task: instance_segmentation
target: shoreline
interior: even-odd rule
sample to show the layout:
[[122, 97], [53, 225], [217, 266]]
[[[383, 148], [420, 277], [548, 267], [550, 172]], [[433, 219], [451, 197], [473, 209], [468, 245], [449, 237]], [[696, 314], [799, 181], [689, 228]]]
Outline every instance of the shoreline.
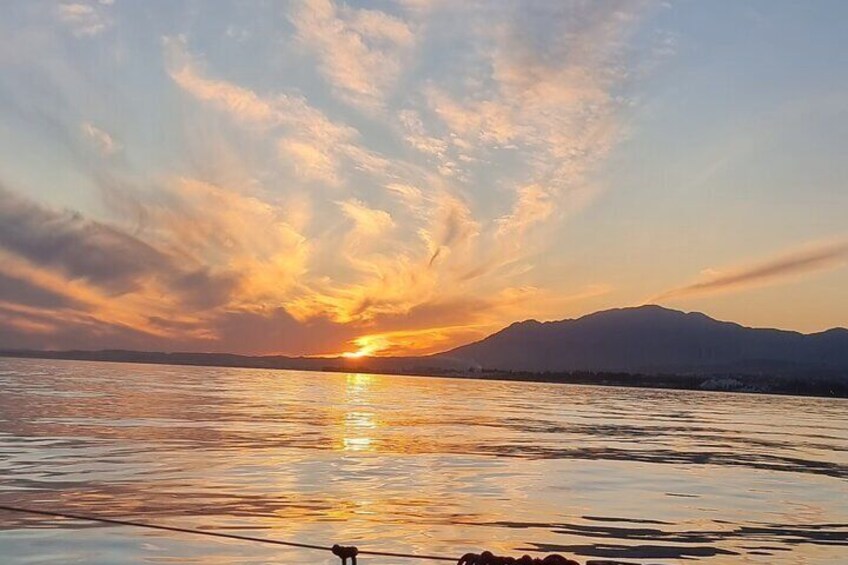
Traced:
[[320, 361], [339, 361], [334, 358], [290, 358], [292, 367], [273, 362], [280, 358], [228, 355], [229, 362], [211, 359], [218, 354], [201, 354], [130, 352], [135, 358], [119, 358], [115, 352], [69, 351], [0, 351], [0, 358], [32, 359], [175, 366], [256, 369], [284, 371], [303, 371], [325, 373], [364, 373], [378, 375], [516, 382], [627, 388], [642, 388], [658, 390], [685, 390], [701, 392], [769, 395], [848, 399], [848, 378], [835, 376], [819, 377], [808, 375], [745, 375], [723, 374], [706, 375], [690, 374], [653, 374], [618, 372], [582, 371], [541, 373], [497, 370], [478, 370], [466, 371], [435, 368], [418, 368], [388, 369], [377, 367], [357, 367], [355, 361], [344, 366], [332, 365], [319, 366]]

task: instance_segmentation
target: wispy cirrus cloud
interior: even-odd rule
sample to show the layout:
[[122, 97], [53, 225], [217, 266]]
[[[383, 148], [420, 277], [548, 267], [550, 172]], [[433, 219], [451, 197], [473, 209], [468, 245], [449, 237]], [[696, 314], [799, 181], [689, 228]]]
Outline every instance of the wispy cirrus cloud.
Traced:
[[509, 162], [511, 166], [507, 176], [514, 196], [512, 208], [495, 220], [498, 235], [513, 242], [516, 235], [583, 209], [601, 189], [590, 177], [625, 135], [626, 87], [631, 77], [626, 70], [630, 36], [653, 6], [648, 2], [613, 2], [609, 3], [539, 4], [505, 11], [508, 19], [485, 19], [468, 25], [482, 46], [476, 56], [479, 62], [470, 79], [458, 87], [429, 85], [424, 91], [428, 127], [420, 110], [405, 109], [399, 116], [409, 144], [437, 161], [442, 172], [468, 183], [478, 169], [475, 163]]
[[[350, 228], [330, 251], [337, 271], [340, 259], [350, 270], [350, 275], [335, 278], [332, 282], [319, 276], [302, 280], [297, 293], [282, 300], [290, 312], [300, 320], [327, 317], [340, 323], [371, 323], [383, 316], [405, 312], [434, 298], [440, 286], [460, 277], [475, 252], [474, 244], [481, 227], [466, 202], [454, 194], [449, 187], [433, 178], [415, 178], [415, 170], [396, 160], [389, 168], [387, 160], [358, 143], [360, 134], [349, 126], [332, 122], [298, 98], [287, 95], [261, 96], [252, 91], [225, 81], [205, 77], [179, 41], [170, 74], [176, 83], [190, 94], [224, 112], [247, 127], [259, 127], [264, 136], [279, 137], [276, 142], [280, 153], [297, 155], [303, 173], [327, 185], [338, 185], [346, 161], [356, 170], [380, 175], [388, 190], [403, 200], [410, 225], [403, 226], [413, 238], [382, 237], [396, 224], [387, 211], [374, 208], [356, 197], [340, 201], [338, 209], [352, 223]], [[414, 176], [408, 180], [402, 175], [410, 173]], [[425, 185], [426, 189], [415, 188], [414, 184]]]
[[[618, 80], [604, 78], [621, 53], [609, 45], [622, 40], [629, 23], [608, 27], [595, 44], [585, 37], [561, 45], [554, 34], [541, 48], [523, 45], [521, 28], [502, 23], [494, 27], [510, 44], [486, 53], [494, 90], [468, 90], [465, 100], [433, 86], [424, 87], [426, 108], [401, 110], [401, 133], [410, 145], [438, 163], [435, 174], [420, 166], [382, 156], [364, 145], [360, 132], [347, 124], [333, 121], [298, 95], [282, 92], [266, 95], [221, 79], [210, 78], [199, 61], [188, 53], [185, 41], [179, 38], [166, 41], [170, 76], [184, 91], [274, 141], [281, 157], [294, 163], [296, 175], [325, 187], [357, 186], [350, 182], [352, 171], [364, 171], [372, 174], [403, 207], [390, 213], [360, 198], [344, 199], [338, 210], [354, 223], [334, 246], [317, 245], [313, 267], [321, 263], [320, 248], [342, 251], [340, 258], [350, 270], [348, 276], [336, 274], [332, 281], [317, 276], [301, 284], [301, 292], [287, 302], [287, 308], [300, 320], [326, 316], [341, 323], [374, 323], [382, 317], [408, 312], [437, 298], [440, 288], [456, 288], [458, 292], [493, 294], [510, 287], [510, 279], [525, 273], [528, 267], [516, 264], [531, 250], [526, 244], [529, 232], [555, 218], [564, 196], [564, 188], [582, 185], [593, 163], [602, 158], [613, 141], [599, 133], [602, 123], [615, 123], [616, 104], [611, 102]], [[383, 14], [320, 3], [299, 3], [292, 18], [301, 40], [319, 20], [335, 24], [334, 49], [345, 46], [348, 32], [376, 34], [393, 43], [408, 44], [411, 39], [398, 22]], [[515, 175], [515, 204], [506, 212], [487, 220], [474, 212], [475, 196], [457, 190], [455, 182], [466, 183], [468, 176], [457, 172], [493, 158], [493, 151], [508, 151], [523, 180]], [[366, 107], [381, 100], [377, 91], [336, 71], [337, 87], [371, 98]], [[612, 10], [598, 10], [583, 19], [598, 20], [596, 31], [617, 18]], [[442, 129], [424, 126], [435, 114], [443, 123]], [[574, 192], [567, 195], [570, 207], [586, 197]], [[345, 64], [345, 72], [364, 72], [361, 64]], [[558, 26], [574, 14], [553, 13]], [[389, 226], [400, 226], [392, 236], [379, 238]], [[562, 63], [562, 53], [582, 52]], [[324, 72], [332, 74], [335, 67], [325, 61]], [[606, 66], [596, 69], [591, 66], [600, 60]]]
[[104, 130], [96, 126], [90, 122], [83, 122], [81, 125], [81, 131], [85, 138], [104, 156], [111, 156], [121, 151], [122, 147], [121, 143], [114, 139], [114, 137]]
[[405, 21], [381, 11], [355, 8], [345, 5], [337, 5], [331, 0], [299, 0], [290, 14], [289, 19], [295, 27], [298, 41], [313, 52], [318, 60], [320, 71], [342, 99], [355, 105], [367, 108], [374, 108], [382, 105], [389, 90], [402, 70], [402, 61], [415, 40], [413, 31]]
[[106, 11], [113, 2], [100, 0], [100, 2], [62, 2], [57, 6], [56, 11], [57, 16], [62, 23], [68, 26], [72, 33], [78, 37], [90, 37], [100, 34], [113, 24]]
[[388, 167], [388, 160], [362, 146], [360, 132], [349, 125], [331, 120], [326, 114], [313, 106], [301, 95], [283, 92], [270, 95], [261, 95], [252, 90], [225, 80], [211, 78], [205, 75], [199, 64], [187, 50], [185, 40], [181, 38], [167, 38], [164, 43], [170, 76], [179, 87], [197, 99], [229, 115], [241, 126], [257, 128], [264, 133], [276, 136], [278, 154], [291, 162], [295, 173], [304, 179], [332, 186], [340, 183], [339, 169], [348, 163], [357, 170], [369, 172], [380, 172]]
[[394, 226], [394, 222], [389, 214], [385, 211], [367, 207], [364, 203], [355, 199], [352, 199], [338, 203], [344, 214], [354, 222], [354, 230], [350, 232], [350, 235], [373, 237], [377, 237], [383, 234]]
[[516, 201], [510, 213], [497, 219], [499, 226], [498, 235], [503, 238], [515, 238], [520, 241], [524, 231], [539, 223], [544, 222], [554, 211], [556, 205], [553, 195], [541, 186], [535, 184], [531, 184], [518, 189]]
[[704, 280], [668, 290], [654, 297], [651, 302], [686, 298], [718, 293], [741, 291], [751, 288], [772, 285], [848, 265], [848, 241], [844, 240], [833, 242], [814, 244], [790, 251], [773, 258], [742, 267], [723, 270], [710, 269], [709, 274]]
[[[0, 298], [9, 297], [0, 314], [21, 328], [29, 322], [43, 343], [78, 345], [74, 326], [110, 345], [307, 354], [349, 351], [380, 353], [431, 352], [484, 334], [517, 317], [561, 315], [572, 301], [589, 300], [609, 291], [603, 284], [576, 290], [560, 277], [556, 293], [535, 274], [532, 258], [547, 241], [537, 234], [590, 202], [596, 191], [590, 176], [624, 134], [627, 74], [622, 69], [628, 35], [639, 21], [642, 4], [533, 5], [530, 9], [444, 2], [366, 9], [327, 0], [297, 2], [286, 14], [293, 35], [285, 40], [263, 38], [261, 28], [242, 21], [246, 34], [219, 31], [220, 49], [205, 49], [203, 25], [164, 39], [156, 47], [165, 73], [155, 73], [165, 111], [174, 120], [154, 123], [150, 131], [131, 125], [136, 116], [153, 116], [150, 104], [129, 119], [92, 106], [51, 124], [74, 129], [65, 133], [81, 166], [82, 173], [104, 198], [78, 213], [52, 207], [15, 193], [13, 200], [36, 219], [26, 225], [8, 223], [26, 242], [0, 238]], [[294, 46], [282, 62], [234, 67], [228, 51], [253, 49], [263, 40], [268, 53]], [[92, 147], [106, 157], [120, 154], [120, 158], [88, 159]], [[275, 65], [295, 72], [268, 73]], [[74, 81], [83, 95], [87, 81]], [[50, 255], [50, 241], [62, 252]], [[317, 78], [309, 65], [317, 60]]]

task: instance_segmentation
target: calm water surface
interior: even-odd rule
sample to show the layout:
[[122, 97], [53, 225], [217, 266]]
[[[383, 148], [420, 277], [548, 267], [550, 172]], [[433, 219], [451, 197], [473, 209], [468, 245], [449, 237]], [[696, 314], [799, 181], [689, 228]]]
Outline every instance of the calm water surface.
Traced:
[[[508, 554], [542, 551], [564, 552], [582, 561], [605, 558], [637, 563], [780, 564], [848, 564], [848, 402], [841, 400], [346, 374], [0, 359], [0, 503], [107, 515], [173, 525], [322, 544], [344, 541], [372, 549], [454, 554], [485, 548]], [[0, 562], [16, 564], [202, 563], [206, 564], [339, 563], [326, 554], [193, 536], [0, 513]], [[393, 559], [359, 559], [362, 564], [415, 563]]]

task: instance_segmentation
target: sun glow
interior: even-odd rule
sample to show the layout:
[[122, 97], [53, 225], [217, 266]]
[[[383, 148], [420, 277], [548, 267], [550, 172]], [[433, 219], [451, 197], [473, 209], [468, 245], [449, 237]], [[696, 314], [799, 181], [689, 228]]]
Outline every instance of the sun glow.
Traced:
[[354, 352], [345, 352], [341, 354], [342, 357], [352, 359], [357, 359], [369, 356], [369, 351], [365, 348]]
[[358, 348], [354, 351], [345, 352], [340, 355], [345, 358], [354, 359], [376, 356], [411, 355], [427, 354], [443, 349], [446, 345], [456, 341], [469, 341], [481, 335], [487, 329], [479, 326], [471, 325], [467, 326], [454, 326], [401, 331], [395, 331], [376, 334], [363, 335], [352, 340], [351, 344]]

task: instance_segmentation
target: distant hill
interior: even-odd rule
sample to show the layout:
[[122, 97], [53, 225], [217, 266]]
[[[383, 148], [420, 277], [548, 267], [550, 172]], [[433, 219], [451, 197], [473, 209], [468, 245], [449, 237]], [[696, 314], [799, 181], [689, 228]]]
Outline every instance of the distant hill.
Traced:
[[533, 320], [516, 323], [480, 341], [454, 349], [438, 356], [465, 365], [488, 369], [536, 372], [565, 372], [584, 371], [653, 374], [663, 373], [690, 374], [784, 375], [788, 374], [841, 373], [848, 375], [848, 330], [840, 328], [814, 334], [768, 329], [748, 328], [735, 323], [718, 321], [700, 313], [686, 313], [652, 305], [603, 311], [579, 318], [544, 323]]
[[447, 358], [429, 357], [365, 357], [361, 358], [337, 357], [293, 357], [278, 355], [254, 356], [223, 353], [191, 352], [155, 352], [128, 350], [66, 350], [62, 351], [40, 350], [0, 350], [0, 357], [30, 358], [156, 364], [253, 368], [316, 371], [365, 371], [381, 373], [445, 373], [467, 369], [456, 361]]
[[319, 371], [362, 372], [601, 385], [848, 397], [848, 330], [839, 328], [811, 335], [772, 329], [757, 329], [715, 320], [701, 313], [686, 313], [655, 306], [606, 310], [576, 319], [542, 323], [534, 320], [518, 322], [482, 340], [441, 354], [419, 357], [327, 357], [250, 356], [215, 353], [176, 353], [117, 350], [85, 351], [42, 351], [0, 350], [0, 356], [57, 359]]

